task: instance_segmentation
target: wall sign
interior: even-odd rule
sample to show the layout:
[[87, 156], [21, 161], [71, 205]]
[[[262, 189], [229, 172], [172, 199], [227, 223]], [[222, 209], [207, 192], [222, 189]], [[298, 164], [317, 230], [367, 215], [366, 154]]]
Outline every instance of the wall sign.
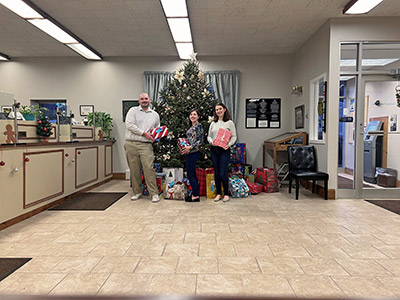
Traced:
[[246, 98], [246, 121], [245, 128], [249, 129], [254, 128], [281, 128], [281, 98]]

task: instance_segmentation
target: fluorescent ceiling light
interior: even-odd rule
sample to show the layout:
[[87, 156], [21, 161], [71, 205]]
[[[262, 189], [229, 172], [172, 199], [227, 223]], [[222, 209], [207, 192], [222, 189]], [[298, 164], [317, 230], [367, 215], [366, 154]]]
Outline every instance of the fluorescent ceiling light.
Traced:
[[0, 3], [21, 17], [25, 19], [33, 18], [38, 19], [42, 19], [43, 17], [37, 12], [24, 2], [21, 0], [0, 0]]
[[85, 46], [82, 44], [77, 43], [75, 44], [65, 44], [73, 50], [77, 52], [84, 57], [91, 60], [101, 60], [101, 57], [100, 57]]
[[0, 60], [3, 61], [7, 61], [10, 60], [2, 55], [0, 55]]
[[190, 55], [194, 52], [193, 44], [191, 43], [176, 43], [176, 46], [180, 59], [184, 60], [189, 59], [190, 59]]
[[57, 40], [62, 43], [78, 43], [78, 41], [59, 27], [50, 21], [46, 19], [35, 19], [31, 20], [26, 20], [29, 22], [40, 29], [48, 34]]
[[[389, 64], [399, 60], [399, 58], [389, 58], [385, 59], [362, 59], [362, 66], [367, 66], [371, 67], [376, 66], [385, 66]], [[342, 59], [344, 60], [340, 60], [340, 66], [343, 67], [349, 67], [356, 66], [356, 60], [354, 59]]]
[[351, 0], [345, 7], [343, 11], [344, 14], [363, 14], [367, 13], [383, 1], [384, 0]]
[[188, 18], [169, 18], [167, 19], [174, 41], [177, 42], [192, 42], [189, 20]]
[[163, 7], [166, 17], [188, 17], [186, 2], [186, 0], [161, 0], [161, 3]]

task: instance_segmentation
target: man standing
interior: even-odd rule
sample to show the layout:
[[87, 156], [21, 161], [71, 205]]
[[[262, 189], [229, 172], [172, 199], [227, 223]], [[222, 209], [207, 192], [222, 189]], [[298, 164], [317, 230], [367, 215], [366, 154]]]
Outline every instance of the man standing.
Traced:
[[153, 168], [154, 156], [152, 145], [154, 139], [150, 133], [148, 133], [149, 130], [160, 126], [160, 121], [158, 113], [153, 110], [149, 107], [151, 100], [147, 93], [141, 93], [139, 99], [140, 106], [130, 108], [126, 116], [126, 133], [125, 137], [126, 141], [124, 146], [132, 180], [132, 187], [133, 195], [130, 200], [137, 200], [142, 196], [141, 177], [141, 167], [142, 167], [146, 184], [153, 203], [160, 201], [156, 180], [155, 172]]

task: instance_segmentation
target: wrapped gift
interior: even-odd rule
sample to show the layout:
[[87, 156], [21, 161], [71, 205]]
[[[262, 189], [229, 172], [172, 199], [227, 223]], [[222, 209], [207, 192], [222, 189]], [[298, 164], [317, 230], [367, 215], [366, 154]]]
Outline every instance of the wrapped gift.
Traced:
[[246, 183], [249, 188], [249, 192], [252, 194], [257, 194], [263, 191], [264, 190], [264, 186], [258, 183], [247, 181], [246, 182]]
[[177, 200], [185, 200], [185, 198], [187, 195], [187, 189], [185, 185], [181, 182], [175, 182], [177, 183], [172, 182], [168, 187], [165, 193], [164, 199]]
[[246, 182], [255, 182], [255, 175], [253, 174], [245, 174], [245, 175], [244, 177]]
[[[162, 194], [164, 192], [165, 188], [165, 174], [163, 173], [156, 173], [156, 181], [159, 192], [159, 194]], [[142, 174], [142, 195], [147, 196], [149, 195], [147, 185], [144, 178], [143, 173]]]
[[214, 146], [218, 146], [224, 148], [228, 145], [230, 139], [232, 134], [231, 131], [221, 128], [218, 131], [217, 136], [213, 143]]
[[246, 143], [236, 143], [235, 145], [231, 147], [230, 162], [234, 164], [245, 164], [246, 162]]
[[181, 153], [182, 154], [183, 154], [182, 152], [186, 146], [190, 146], [190, 145], [187, 138], [178, 138], [178, 146]]
[[167, 177], [165, 179], [167, 187], [172, 182], [182, 182], [183, 178], [183, 168], [162, 168], [164, 174], [165, 172], [166, 176]]
[[168, 128], [165, 126], [160, 126], [162, 127], [157, 127], [153, 129], [152, 128], [149, 132], [155, 140], [158, 140], [168, 135]]
[[206, 175], [209, 174], [214, 174], [214, 169], [212, 168], [200, 169], [202, 168], [196, 168], [196, 176], [198, 180], [199, 186], [199, 195], [202, 196], [206, 196]]
[[188, 197], [189, 196], [193, 195], [192, 194], [192, 188], [191, 186], [188, 178], [183, 178], [182, 183], [186, 186], [187, 190]]
[[231, 195], [231, 197], [236, 198], [247, 198], [249, 194], [249, 188], [244, 180], [245, 179], [234, 178], [230, 178], [229, 181], [229, 191]]
[[162, 173], [162, 168], [161, 163], [155, 163], [154, 162], [153, 167], [156, 173]]
[[[215, 198], [217, 194], [216, 189], [214, 174], [207, 174], [206, 177], [206, 197], [210, 199], [213, 198]], [[222, 195], [220, 196], [224, 196], [223, 188], [221, 185], [221, 191]]]

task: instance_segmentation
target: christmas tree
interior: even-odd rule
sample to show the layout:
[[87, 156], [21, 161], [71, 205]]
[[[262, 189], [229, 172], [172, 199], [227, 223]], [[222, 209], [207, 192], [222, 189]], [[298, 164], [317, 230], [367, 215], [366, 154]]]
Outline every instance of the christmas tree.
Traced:
[[163, 139], [159, 142], [153, 143], [156, 157], [156, 162], [162, 163], [163, 167], [185, 167], [185, 155], [180, 154], [178, 146], [178, 138], [186, 138], [186, 131], [192, 126], [189, 117], [190, 111], [195, 108], [199, 113], [199, 122], [203, 125], [205, 138], [203, 143], [200, 147], [200, 157], [197, 166], [203, 168], [212, 166], [209, 153], [209, 145], [207, 142], [207, 136], [210, 123], [210, 117], [213, 116], [214, 107], [217, 102], [213, 91], [209, 84], [205, 82], [204, 75], [199, 68], [199, 63], [194, 57], [185, 62], [182, 68], [178, 68], [174, 76], [170, 81], [164, 90], [160, 91], [161, 101], [157, 103], [153, 103], [153, 108], [159, 113], [161, 125], [166, 125], [169, 130], [168, 137]]
[[36, 132], [39, 137], [48, 137], [52, 134], [51, 130], [52, 130], [51, 124], [49, 121], [47, 116], [46, 115], [46, 109], [41, 108], [38, 113], [37, 120], [37, 128]]

